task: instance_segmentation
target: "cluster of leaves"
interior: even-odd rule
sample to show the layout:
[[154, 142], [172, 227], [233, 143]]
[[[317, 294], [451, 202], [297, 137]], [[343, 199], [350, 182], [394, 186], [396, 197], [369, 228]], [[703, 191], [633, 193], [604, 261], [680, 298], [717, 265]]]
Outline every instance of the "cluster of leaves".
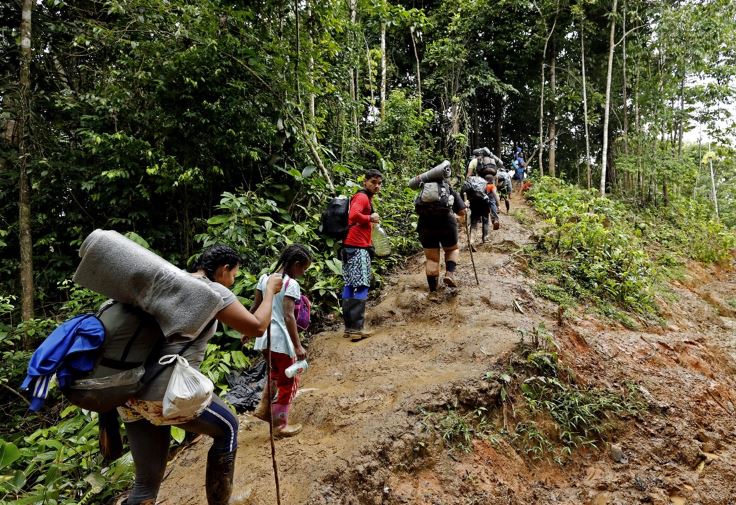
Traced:
[[562, 303], [568, 303], [573, 299], [602, 300], [642, 315], [653, 315], [656, 310], [653, 294], [653, 265], [641, 242], [640, 233], [629, 222], [628, 213], [623, 205], [570, 185], [554, 178], [544, 177], [536, 183], [529, 194], [529, 198], [536, 210], [546, 218], [549, 228], [539, 242], [537, 252], [533, 257], [539, 270], [548, 277], [548, 283], [555, 287], [542, 288], [539, 293]]
[[561, 360], [552, 335], [541, 325], [534, 329], [531, 342], [522, 341], [517, 348], [517, 357], [509, 371], [500, 375], [490, 374], [488, 378], [494, 378], [502, 384], [503, 391], [502, 400], [506, 402], [519, 398], [514, 410], [517, 421], [515, 428], [509, 434], [512, 444], [535, 459], [551, 455], [553, 459], [560, 461], [578, 447], [595, 447], [614, 428], [616, 419], [637, 414], [647, 407], [633, 383], [624, 384], [619, 392], [578, 384], [574, 375]]
[[454, 406], [441, 413], [425, 413], [423, 423], [426, 428], [438, 434], [445, 445], [451, 451], [459, 450], [463, 452], [471, 452], [473, 439], [492, 439], [493, 426], [488, 417], [488, 409], [482, 406], [465, 413]]
[[48, 427], [38, 429], [28, 436], [19, 435], [8, 440], [0, 439], [0, 502], [17, 504], [50, 503], [65, 505], [92, 503], [93, 498], [97, 503], [103, 503], [128, 486], [133, 478], [133, 466], [129, 453], [107, 466], [103, 466], [98, 444], [98, 427], [95, 413], [83, 413], [73, 405], [63, 410]]

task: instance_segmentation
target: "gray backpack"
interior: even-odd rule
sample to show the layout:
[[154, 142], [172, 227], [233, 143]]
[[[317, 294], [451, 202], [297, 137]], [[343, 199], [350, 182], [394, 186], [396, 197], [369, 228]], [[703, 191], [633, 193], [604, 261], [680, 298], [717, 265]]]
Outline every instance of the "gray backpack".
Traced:
[[422, 183], [419, 194], [415, 200], [415, 209], [418, 215], [440, 215], [448, 213], [451, 209], [454, 202], [454, 198], [446, 181], [443, 180], [439, 182], [428, 182]]

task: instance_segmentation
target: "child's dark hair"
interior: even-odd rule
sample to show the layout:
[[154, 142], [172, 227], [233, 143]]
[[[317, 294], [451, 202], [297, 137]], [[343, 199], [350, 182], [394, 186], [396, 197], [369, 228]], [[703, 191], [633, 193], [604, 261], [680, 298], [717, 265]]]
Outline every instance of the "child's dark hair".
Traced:
[[376, 177], [379, 178], [383, 179], [383, 175], [382, 174], [379, 170], [375, 169], [369, 169], [365, 172], [364, 177], [366, 181]]
[[299, 262], [304, 263], [311, 263], [312, 259], [310, 253], [306, 247], [300, 244], [292, 244], [284, 249], [281, 254], [276, 265], [276, 270], [283, 266], [286, 271], [295, 263]]
[[242, 258], [234, 249], [227, 245], [219, 244], [209, 247], [204, 250], [196, 261], [193, 266], [193, 271], [203, 270], [208, 279], [214, 281], [214, 276], [216, 269], [227, 264], [232, 268], [242, 264]]

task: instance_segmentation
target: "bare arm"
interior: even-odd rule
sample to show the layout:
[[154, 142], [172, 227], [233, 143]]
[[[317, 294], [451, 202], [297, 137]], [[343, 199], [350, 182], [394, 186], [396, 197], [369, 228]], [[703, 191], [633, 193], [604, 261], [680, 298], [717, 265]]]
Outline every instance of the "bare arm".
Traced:
[[[266, 292], [261, 294], [261, 299], [257, 307], [254, 307], [254, 313], [250, 312], [237, 300], [216, 314], [216, 318], [220, 321], [239, 332], [246, 337], [257, 337], [262, 335], [270, 324], [271, 320], [271, 311], [274, 294], [279, 292], [282, 286], [282, 279], [280, 275], [274, 274], [269, 277], [266, 288]], [[258, 293], [255, 298], [258, 299]]]
[[289, 296], [284, 296], [283, 302], [284, 320], [292, 343], [299, 360], [306, 358], [306, 351], [301, 344], [299, 337], [294, 310], [295, 303], [294, 299]]

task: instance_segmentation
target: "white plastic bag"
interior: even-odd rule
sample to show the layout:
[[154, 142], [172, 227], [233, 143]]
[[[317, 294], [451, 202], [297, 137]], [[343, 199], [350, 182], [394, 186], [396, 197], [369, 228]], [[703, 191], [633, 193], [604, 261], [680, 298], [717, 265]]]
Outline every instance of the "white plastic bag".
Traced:
[[158, 363], [162, 365], [168, 365], [176, 360], [175, 367], [169, 380], [163, 400], [163, 416], [167, 418], [196, 417], [211, 403], [213, 397], [214, 385], [210, 379], [197, 370], [191, 367], [186, 359], [179, 355], [173, 354], [161, 357]]

